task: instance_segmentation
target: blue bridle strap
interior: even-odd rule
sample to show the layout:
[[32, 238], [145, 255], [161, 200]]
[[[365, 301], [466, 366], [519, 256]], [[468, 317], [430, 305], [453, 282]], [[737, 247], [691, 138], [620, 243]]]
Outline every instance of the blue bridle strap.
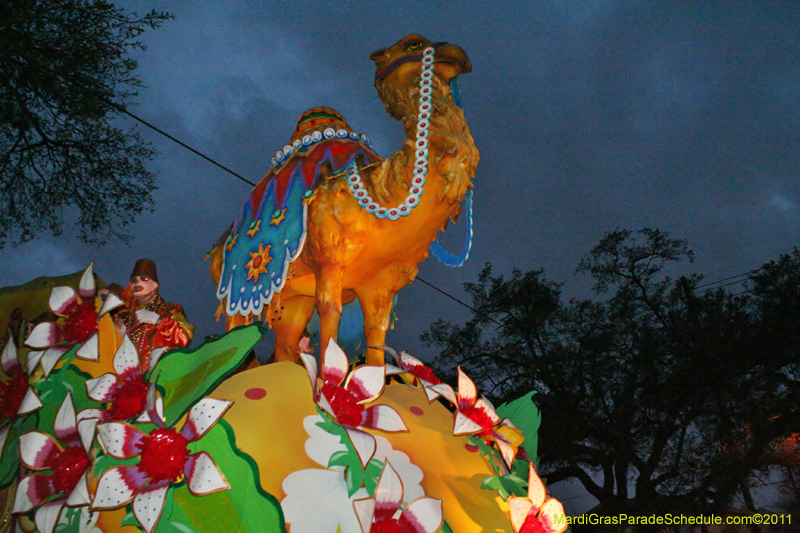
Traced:
[[467, 240], [462, 251], [459, 255], [454, 255], [449, 253], [439, 244], [438, 237], [435, 241], [431, 243], [430, 250], [433, 255], [441, 262], [446, 265], [452, 267], [459, 267], [463, 265], [468, 258], [471, 248], [473, 236], [473, 217], [472, 202], [473, 192], [470, 188], [464, 198], [466, 205]]

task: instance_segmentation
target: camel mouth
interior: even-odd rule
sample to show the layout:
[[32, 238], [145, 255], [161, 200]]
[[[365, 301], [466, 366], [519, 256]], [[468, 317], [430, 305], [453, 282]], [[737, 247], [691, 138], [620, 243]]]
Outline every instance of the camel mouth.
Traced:
[[470, 73], [472, 70], [472, 65], [466, 53], [461, 47], [447, 43], [444, 43], [436, 48], [435, 61], [438, 64], [444, 64], [456, 67], [460, 74]]
[[434, 51], [434, 62], [440, 66], [453, 67], [444, 75], [448, 81], [454, 77], [472, 71], [472, 65], [465, 51], [459, 46], [444, 42], [432, 43], [419, 36], [413, 35], [406, 38], [407, 40], [413, 37], [413, 42], [409, 45], [402, 47], [402, 54], [392, 53], [385, 48], [372, 53], [370, 57], [376, 64], [375, 82], [386, 78], [401, 65], [408, 63], [422, 60], [424, 47], [431, 47]]

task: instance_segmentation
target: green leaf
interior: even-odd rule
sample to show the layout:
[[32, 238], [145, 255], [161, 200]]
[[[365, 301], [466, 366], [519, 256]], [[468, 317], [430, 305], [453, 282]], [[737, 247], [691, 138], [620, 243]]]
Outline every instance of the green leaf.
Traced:
[[342, 466], [347, 467], [352, 464], [352, 459], [351, 454], [344, 450], [340, 450], [331, 455], [327, 467], [329, 468], [333, 466]]
[[511, 470], [511, 474], [519, 478], [523, 479], [527, 479], [528, 475], [529, 467], [529, 462], [525, 460], [517, 458], [513, 463]]
[[383, 463], [373, 458], [368, 464], [365, 470], [364, 485], [366, 490], [371, 496], [375, 496], [375, 493], [378, 480], [383, 469]]
[[499, 477], [500, 481], [504, 489], [511, 494], [522, 497], [527, 496], [527, 488], [528, 484], [526, 480], [510, 474]]
[[374, 459], [369, 462], [366, 468], [362, 468], [361, 462], [355, 451], [348, 451], [345, 456], [341, 456], [339, 460], [345, 468], [345, 479], [347, 483], [348, 492], [348, 496], [352, 496], [361, 486], [365, 486], [366, 490], [374, 495], [374, 488], [383, 466], [381, 462]]
[[58, 523], [54, 529], [54, 533], [78, 533], [80, 529], [81, 516], [82, 512], [86, 512], [87, 507], [78, 507], [74, 508], [68, 507], [64, 507]]
[[340, 466], [345, 468], [345, 478], [348, 490], [348, 495], [352, 496], [362, 485], [373, 496], [378, 479], [383, 468], [383, 463], [375, 459], [370, 460], [366, 468], [362, 467], [361, 461], [346, 432], [345, 428], [333, 422], [326, 413], [317, 406], [317, 411], [324, 420], [315, 424], [332, 435], [340, 437], [340, 442], [345, 446], [347, 450], [340, 450], [331, 455], [327, 467]]
[[498, 415], [503, 418], [508, 418], [522, 433], [524, 437], [523, 446], [533, 462], [538, 465], [538, 430], [541, 423], [541, 415], [532, 398], [536, 391], [533, 391], [511, 402], [503, 404], [496, 410]]
[[132, 511], [129, 511], [124, 518], [121, 523], [122, 526], [132, 526], [141, 528]]
[[513, 494], [517, 496], [527, 496], [527, 481], [511, 474], [499, 476], [488, 476], [481, 481], [480, 489], [497, 490], [501, 497], [506, 501], [509, 495]]
[[[221, 419], [201, 440], [188, 444], [192, 453], [206, 451], [214, 460], [231, 486], [229, 490], [203, 496], [192, 496], [184, 482], [171, 489], [174, 503], [170, 514], [164, 513], [157, 529], [157, 533], [197, 531], [204, 533], [263, 532], [286, 533], [285, 521], [278, 500], [261, 489], [259, 481], [258, 468], [254, 460], [235, 447], [235, 436], [228, 423]], [[162, 524], [171, 523], [177, 529], [162, 529]], [[231, 528], [236, 523], [239, 529]]]
[[352, 497], [355, 492], [361, 487], [360, 476], [357, 475], [357, 471], [361, 469], [357, 468], [348, 468], [345, 472], [345, 478], [347, 486], [348, 492], [348, 497]]
[[264, 326], [259, 323], [233, 329], [220, 338], [205, 343], [195, 349], [180, 348], [167, 352], [154, 370], [158, 385], [164, 392], [164, 407], [167, 427], [171, 427], [199, 400], [212, 390], [231, 372], [238, 367], [266, 331]]
[[16, 478], [20, 468], [19, 445], [19, 438], [22, 433], [35, 429], [38, 417], [36, 413], [33, 413], [24, 417], [11, 421], [12, 426], [7, 436], [0, 460], [0, 488], [4, 488], [10, 485]]
[[364, 486], [366, 491], [374, 497], [378, 479], [383, 469], [383, 463], [375, 459], [371, 459], [366, 468], [363, 469], [359, 460], [356, 464], [352, 464], [345, 470], [345, 478], [348, 490], [348, 496], [352, 496], [360, 487]]
[[87, 380], [93, 377], [89, 374], [84, 372], [69, 363], [52, 374], [48, 378], [40, 380], [33, 385], [39, 394], [39, 398], [45, 406], [37, 412], [39, 416], [36, 429], [46, 434], [53, 435], [53, 429], [56, 415], [67, 395], [71, 393], [76, 413], [88, 408], [98, 408], [103, 406], [88, 397], [85, 384]]
[[502, 486], [500, 479], [496, 476], [488, 476], [483, 479], [481, 483], [480, 488], [484, 489], [493, 490], [499, 490]]
[[477, 447], [480, 453], [485, 457], [489, 458], [492, 453], [492, 449], [482, 438], [472, 435], [468, 437], [468, 444]]

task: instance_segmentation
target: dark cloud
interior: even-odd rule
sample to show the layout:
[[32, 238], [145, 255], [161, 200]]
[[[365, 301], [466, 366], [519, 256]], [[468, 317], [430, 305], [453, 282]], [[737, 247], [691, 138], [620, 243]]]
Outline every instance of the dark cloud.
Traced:
[[[565, 282], [566, 295], [585, 295], [590, 283], [572, 274], [577, 263], [607, 230], [656, 226], [688, 240], [698, 254], [694, 268], [714, 279], [744, 272], [798, 244], [800, 233], [800, 138], [800, 15], [791, 3], [565, 1], [501, 3], [429, 2], [169, 2], [123, 2], [139, 12], [152, 8], [174, 11], [177, 20], [143, 36], [149, 50], [137, 56], [144, 84], [135, 112], [254, 182], [264, 174], [275, 151], [286, 143], [300, 113], [313, 105], [328, 105], [342, 112], [356, 130], [369, 134], [384, 157], [402, 144], [402, 129], [384, 111], [372, 85], [373, 68], [368, 54], [412, 32], [462, 45], [470, 55], [475, 71], [461, 81], [467, 118], [481, 152], [475, 191], [475, 243], [469, 263], [458, 270], [428, 260], [419, 276], [463, 299], [462, 282], [473, 280], [485, 262], [495, 263], [497, 272], [544, 267], [551, 278]], [[7, 284], [77, 270], [95, 258], [98, 273], [108, 281], [125, 281], [136, 258], [146, 255], [157, 259], [166, 297], [183, 303], [202, 335], [222, 330], [213, 318], [216, 302], [203, 255], [236, 215], [250, 187], [154, 133], [145, 133], [162, 154], [152, 165], [158, 172], [157, 212], [140, 218], [133, 230], [138, 237], [130, 249], [114, 244], [98, 250], [64, 239], [47, 239], [3, 252], [0, 261]], [[435, 318], [464, 319], [465, 309], [417, 282], [400, 293], [399, 321], [388, 342], [422, 353], [417, 336]], [[463, 226], [450, 229], [445, 245], [454, 251], [463, 244]]]

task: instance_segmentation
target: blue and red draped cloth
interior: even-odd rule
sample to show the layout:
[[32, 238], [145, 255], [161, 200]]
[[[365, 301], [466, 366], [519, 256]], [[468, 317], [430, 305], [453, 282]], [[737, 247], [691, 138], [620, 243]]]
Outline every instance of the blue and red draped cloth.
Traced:
[[306, 235], [306, 218], [308, 206], [313, 199], [315, 188], [319, 184], [322, 169], [327, 166], [326, 174], [334, 176], [344, 171], [349, 164], [357, 160], [360, 166], [375, 163], [382, 159], [371, 150], [369, 139], [350, 131], [344, 119], [334, 111], [324, 108], [317, 108], [304, 114], [299, 121], [291, 144], [278, 153], [279, 159], [273, 159], [275, 166], [255, 187], [243, 206], [240, 215], [224, 237], [223, 264], [217, 297], [226, 304], [224, 310], [228, 315], [260, 315], [276, 293], [281, 291], [287, 281], [290, 265], [301, 253]]

